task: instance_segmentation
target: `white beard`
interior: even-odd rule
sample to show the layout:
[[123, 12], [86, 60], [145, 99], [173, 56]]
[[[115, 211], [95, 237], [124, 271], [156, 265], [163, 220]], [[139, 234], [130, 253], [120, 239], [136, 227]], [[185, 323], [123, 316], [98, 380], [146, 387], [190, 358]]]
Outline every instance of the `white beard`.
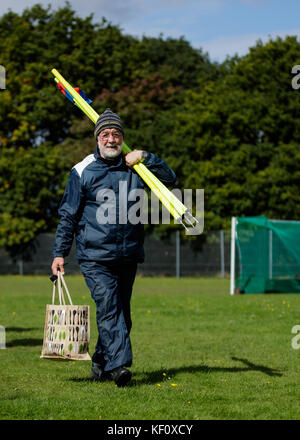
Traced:
[[[122, 145], [118, 146], [115, 144], [107, 144], [105, 147], [101, 146], [100, 142], [98, 142], [99, 152], [100, 150], [100, 155], [106, 159], [113, 159], [120, 155], [122, 151]], [[109, 147], [113, 147], [114, 148], [109, 148]]]

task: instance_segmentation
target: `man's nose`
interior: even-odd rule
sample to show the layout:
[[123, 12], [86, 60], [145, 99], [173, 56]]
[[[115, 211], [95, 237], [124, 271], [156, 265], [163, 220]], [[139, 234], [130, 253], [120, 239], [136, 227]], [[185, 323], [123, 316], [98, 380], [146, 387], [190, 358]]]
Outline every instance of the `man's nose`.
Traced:
[[112, 133], [110, 133], [108, 138], [108, 142], [111, 142], [109, 143], [114, 142], [114, 135], [113, 137]]

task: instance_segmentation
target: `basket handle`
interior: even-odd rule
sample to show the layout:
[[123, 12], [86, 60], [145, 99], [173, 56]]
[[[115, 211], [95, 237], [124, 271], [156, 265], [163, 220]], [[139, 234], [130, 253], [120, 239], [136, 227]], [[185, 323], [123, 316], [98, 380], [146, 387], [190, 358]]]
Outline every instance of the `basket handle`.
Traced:
[[71, 297], [67, 286], [63, 276], [61, 272], [59, 271], [58, 270], [58, 274], [59, 275], [50, 277], [51, 281], [53, 281], [52, 302], [53, 306], [55, 303], [56, 284], [57, 284], [59, 303], [61, 305], [66, 305], [63, 289], [64, 286], [70, 305], [73, 305]]
[[[65, 290], [67, 294], [67, 295], [70, 305], [73, 305], [71, 297], [67, 286], [63, 276], [61, 272], [59, 270], [58, 272], [58, 277], [62, 278], [61, 279], [62, 285], [63, 285]], [[63, 293], [63, 290], [60, 291]]]

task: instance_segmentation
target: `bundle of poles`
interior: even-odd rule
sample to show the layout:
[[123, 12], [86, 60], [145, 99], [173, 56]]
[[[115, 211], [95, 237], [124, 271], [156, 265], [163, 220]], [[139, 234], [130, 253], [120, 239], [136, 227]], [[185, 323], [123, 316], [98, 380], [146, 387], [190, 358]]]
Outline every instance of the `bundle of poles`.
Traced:
[[[174, 218], [175, 222], [179, 223], [187, 230], [186, 224], [193, 227], [199, 222], [192, 214], [190, 210], [151, 172], [141, 161], [133, 166], [135, 170]], [[54, 79], [62, 93], [67, 97], [96, 125], [99, 115], [90, 105], [91, 102], [79, 88], [73, 88], [56, 69], [52, 69], [52, 74], [54, 75]], [[132, 151], [123, 140], [122, 148], [125, 154]]]

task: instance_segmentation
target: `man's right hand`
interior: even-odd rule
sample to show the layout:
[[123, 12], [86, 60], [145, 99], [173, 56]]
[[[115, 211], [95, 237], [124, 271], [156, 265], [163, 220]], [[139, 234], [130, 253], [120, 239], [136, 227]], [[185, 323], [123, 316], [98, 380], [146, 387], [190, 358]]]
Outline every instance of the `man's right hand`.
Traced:
[[54, 259], [51, 267], [53, 275], [57, 275], [58, 270], [60, 270], [61, 274], [64, 275], [64, 258], [62, 257], [55, 257]]

